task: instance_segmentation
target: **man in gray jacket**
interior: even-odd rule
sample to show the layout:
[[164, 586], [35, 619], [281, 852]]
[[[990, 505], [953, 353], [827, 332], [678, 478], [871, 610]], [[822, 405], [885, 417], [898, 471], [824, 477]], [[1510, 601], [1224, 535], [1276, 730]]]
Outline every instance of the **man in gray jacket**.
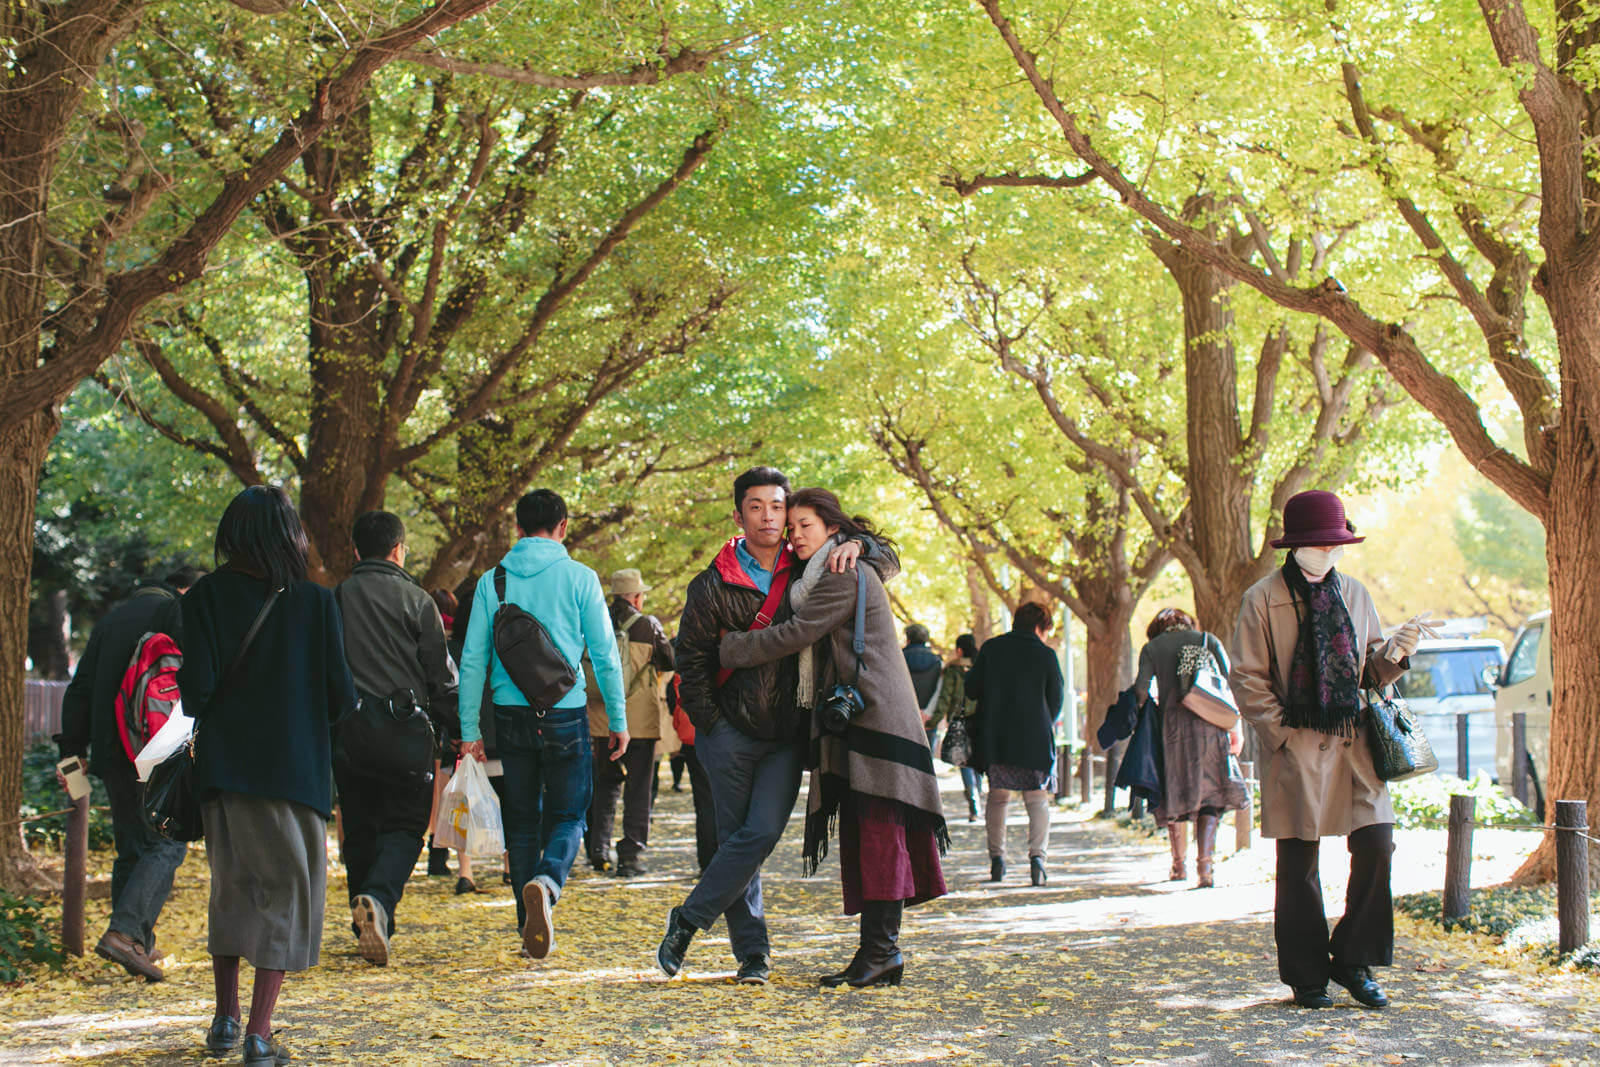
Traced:
[[[403, 568], [406, 552], [403, 524], [396, 514], [372, 510], [356, 519], [352, 532], [358, 563], [336, 592], [342, 615], [346, 656], [360, 699], [424, 707], [437, 724], [454, 718], [458, 684], [457, 669], [447, 650], [442, 618], [432, 599]], [[394, 932], [394, 912], [422, 848], [432, 806], [432, 784], [386, 780], [363, 771], [357, 758], [334, 760], [344, 836], [341, 853], [347, 872], [353, 922], [362, 956], [381, 967], [389, 961], [389, 939]]]

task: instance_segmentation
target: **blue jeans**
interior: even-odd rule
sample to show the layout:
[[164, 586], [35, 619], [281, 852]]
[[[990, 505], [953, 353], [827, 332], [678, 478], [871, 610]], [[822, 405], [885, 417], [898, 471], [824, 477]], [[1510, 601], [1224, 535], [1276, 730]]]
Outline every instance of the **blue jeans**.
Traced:
[[799, 792], [803, 760], [799, 743], [755, 740], [724, 721], [696, 734], [695, 750], [709, 783], [716, 815], [718, 849], [680, 910], [680, 916], [698, 929], [707, 929], [720, 914], [726, 918], [733, 956], [742, 963], [756, 955], [771, 955], [765, 917], [759, 869], [782, 835]]
[[175, 872], [186, 856], [186, 845], [161, 836], [149, 827], [144, 817], [140, 787], [130, 770], [114, 770], [103, 777], [111, 809], [116, 856], [112, 866], [111, 889], [112, 910], [108, 927], [149, 949], [154, 940], [154, 928], [172, 888]]
[[496, 748], [504, 773], [502, 812], [511, 879], [516, 902], [518, 928], [526, 921], [522, 892], [529, 880], [542, 884], [555, 905], [580, 849], [592, 792], [591, 745], [585, 707], [547, 711], [496, 705], [494, 709]]

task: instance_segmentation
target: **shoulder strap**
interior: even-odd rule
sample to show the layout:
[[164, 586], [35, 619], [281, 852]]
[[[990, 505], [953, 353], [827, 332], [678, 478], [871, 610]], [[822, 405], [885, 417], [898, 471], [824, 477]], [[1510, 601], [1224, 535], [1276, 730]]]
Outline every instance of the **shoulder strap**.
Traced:
[[858, 683], [862, 665], [862, 658], [866, 649], [865, 630], [866, 602], [866, 577], [864, 567], [857, 566], [857, 592], [852, 643], [852, 648], [855, 658], [855, 678]]
[[218, 685], [208, 702], [208, 707], [230, 686], [244, 662], [248, 651], [261, 629], [272, 608], [283, 591], [282, 587], [271, 590], [262, 607], [259, 611], [235, 652]]
[[498, 603], [502, 605], [506, 602], [507, 572], [503, 564], [496, 565], [493, 575], [493, 583]]
[[[770, 626], [786, 591], [790, 580], [792, 568], [784, 568], [774, 575], [767, 594], [754, 620], [746, 632], [755, 632]], [[733, 673], [732, 668], [719, 668], [715, 683], [720, 686], [726, 683]]]

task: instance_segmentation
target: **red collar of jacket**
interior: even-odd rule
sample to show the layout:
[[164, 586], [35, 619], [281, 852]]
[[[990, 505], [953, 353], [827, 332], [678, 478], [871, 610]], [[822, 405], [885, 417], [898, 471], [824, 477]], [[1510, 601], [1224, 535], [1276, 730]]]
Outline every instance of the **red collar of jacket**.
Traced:
[[[760, 592], [758, 588], [738, 560], [736, 546], [742, 538], [734, 537], [729, 539], [716, 556], [713, 565], [719, 577], [728, 584]], [[777, 574], [790, 568], [795, 559], [793, 547], [786, 540], [774, 565], [773, 574], [775, 579]]]

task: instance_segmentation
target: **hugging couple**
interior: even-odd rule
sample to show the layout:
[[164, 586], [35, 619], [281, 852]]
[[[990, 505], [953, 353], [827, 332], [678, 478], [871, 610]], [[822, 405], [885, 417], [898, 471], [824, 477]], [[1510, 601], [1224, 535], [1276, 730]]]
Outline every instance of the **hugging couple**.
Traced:
[[[949, 842], [918, 700], [899, 645], [898, 630], [883, 582], [900, 570], [894, 543], [864, 519], [847, 515], [835, 494], [817, 487], [793, 491], [781, 471], [756, 466], [733, 482], [734, 519], [741, 531], [690, 584], [679, 628], [678, 667], [683, 707], [696, 729], [696, 750], [710, 781], [719, 849], [686, 899], [671, 911], [656, 961], [669, 977], [680, 972], [693, 935], [725, 916], [739, 983], [763, 985], [771, 978], [771, 949], [763, 906], [760, 868], [781, 837], [798, 794], [803, 769], [812, 771], [802, 854], [807, 874], [825, 858], [837, 827], [845, 914], [861, 914], [859, 951], [843, 970], [820, 978], [823, 986], [900, 984], [904, 966], [898, 943], [903, 908], [942, 896], [946, 891], [939, 858]], [[860, 696], [846, 725], [820, 713], [839, 685], [852, 685]]]

